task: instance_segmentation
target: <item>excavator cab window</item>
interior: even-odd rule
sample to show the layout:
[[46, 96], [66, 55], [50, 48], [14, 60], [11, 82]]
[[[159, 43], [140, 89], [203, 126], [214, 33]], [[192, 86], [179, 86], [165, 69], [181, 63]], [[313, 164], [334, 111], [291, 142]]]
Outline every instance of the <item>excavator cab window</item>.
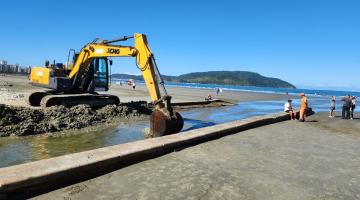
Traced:
[[73, 66], [77, 58], [76, 56], [79, 54], [73, 49], [69, 49], [67, 61], [65, 66], [65, 70], [69, 71], [70, 73], [71, 69], [73, 69]]
[[106, 58], [98, 58], [93, 60], [94, 73], [93, 82], [95, 87], [95, 91], [107, 91], [108, 89], [108, 62]]

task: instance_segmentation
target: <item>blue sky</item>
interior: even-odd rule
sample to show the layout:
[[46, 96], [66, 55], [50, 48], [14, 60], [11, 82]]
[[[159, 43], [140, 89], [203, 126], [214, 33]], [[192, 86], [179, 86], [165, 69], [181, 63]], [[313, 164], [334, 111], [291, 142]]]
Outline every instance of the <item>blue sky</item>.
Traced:
[[[360, 89], [358, 78], [360, 74], [360, 1], [304, 0], [292, 0], [204, 1], [179, 0], [175, 1], [105, 1], [41, 1], [37, 0], [27, 1], [14, 1], [1, 1], [0, 20], [1, 24], [0, 51], [0, 59], [4, 59], [11, 63], [19, 63], [23, 65], [42, 65], [46, 59], [65, 62], [69, 48], [80, 49], [83, 45], [97, 37], [109, 39], [132, 34], [136, 32], [147, 34], [150, 46], [157, 60], [160, 69], [163, 74], [174, 75], [197, 71], [222, 70], [244, 70], [256, 72], [266, 76], [276, 77], [290, 82], [300, 87]], [[126, 73], [139, 73], [132, 58], [114, 59], [113, 72]]]

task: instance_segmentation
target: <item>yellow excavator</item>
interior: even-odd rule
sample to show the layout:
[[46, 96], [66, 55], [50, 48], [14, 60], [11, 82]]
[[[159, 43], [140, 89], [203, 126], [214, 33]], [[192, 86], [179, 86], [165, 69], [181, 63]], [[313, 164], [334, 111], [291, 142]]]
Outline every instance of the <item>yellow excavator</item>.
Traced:
[[[142, 74], [153, 104], [154, 104], [154, 109], [150, 117], [150, 130], [152, 135], [159, 136], [180, 132], [183, 126], [183, 120], [180, 114], [175, 111], [171, 106], [171, 96], [168, 95], [162, 78], [155, 61], [154, 56], [150, 50], [147, 41], [146, 35], [135, 33], [134, 36], [126, 36], [111, 40], [106, 40], [96, 39], [92, 42], [85, 45], [79, 53], [70, 48], [66, 65], [59, 63], [50, 64], [47, 60], [44, 67], [32, 67], [30, 75], [30, 84], [48, 88], [48, 90], [30, 94], [28, 101], [31, 106], [35, 106], [48, 107], [56, 105], [72, 106], [80, 104], [87, 104], [93, 107], [100, 107], [111, 104], [119, 104], [120, 100], [117, 96], [106, 94], [99, 94], [95, 91], [107, 91], [109, 88], [109, 69], [112, 63], [111, 57], [135, 57], [137, 66], [140, 70]], [[134, 39], [134, 46], [123, 46], [115, 43], [128, 40], [129, 39]], [[163, 91], [161, 95], [160, 87]], [[70, 59], [72, 54], [72, 62]]]

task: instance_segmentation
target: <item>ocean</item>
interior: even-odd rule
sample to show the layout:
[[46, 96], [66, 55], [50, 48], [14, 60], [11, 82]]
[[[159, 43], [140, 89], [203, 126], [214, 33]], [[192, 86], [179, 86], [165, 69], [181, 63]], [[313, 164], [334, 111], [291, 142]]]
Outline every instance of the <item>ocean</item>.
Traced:
[[274, 93], [283, 94], [287, 92], [290, 95], [298, 95], [298, 94], [303, 92], [304, 93], [308, 95], [306, 96], [315, 96], [320, 97], [318, 96], [328, 97], [332, 96], [341, 97], [349, 94], [353, 96], [360, 96], [360, 92], [354, 91], [347, 91], [327, 90], [305, 89], [301, 89], [279, 88], [265, 87], [243, 86], [235, 86], [225, 85], [209, 84], [187, 83], [178, 83], [168, 82], [164, 85], [172, 87], [181, 87], [196, 88], [209, 89], [222, 88], [225, 92], [226, 90], [231, 91], [245, 91], [249, 92], [270, 93]]
[[[287, 93], [290, 95], [297, 95], [303, 92], [309, 96], [320, 97], [318, 96], [328, 97], [333, 96], [340, 97], [345, 96], [349, 94], [353, 96], [360, 97], [360, 92], [356, 91], [351, 91], [331, 90], [309, 89], [303, 89], [299, 88], [295, 89], [287, 88], [278, 88], [266, 87], [244, 86], [236, 86], [226, 85], [210, 84], [188, 83], [165, 82], [165, 86], [175, 87], [194, 88], [209, 89], [213, 90], [216, 88], [221, 88], [225, 91], [244, 91], [248, 92], [271, 93], [275, 93], [282, 94]], [[121, 81], [124, 83], [128, 80], [114, 79], [111, 81], [114, 83], [118, 83]], [[144, 81], [137, 81], [137, 83], [144, 84]]]
[[[166, 82], [164, 86], [169, 87], [197, 88], [204, 89], [214, 90], [217, 88], [222, 88], [223, 92], [230, 91], [240, 91], [262, 93], [266, 93], [283, 94], [287, 93], [290, 95], [297, 95], [301, 93], [305, 93], [308, 98], [309, 106], [312, 107], [315, 112], [323, 112], [329, 110], [330, 102], [330, 97], [335, 95], [336, 99], [336, 107], [338, 111], [342, 107], [342, 103], [341, 98], [347, 95], [355, 96], [360, 98], [360, 92], [354, 91], [325, 90], [309, 89], [301, 89], [279, 88], [265, 87], [243, 86], [235, 86], [225, 85], [209, 84], [187, 83], [182, 83]], [[246, 107], [251, 107], [252, 110], [251, 115], [255, 114], [265, 114], [282, 111], [285, 101], [257, 101], [255, 102], [243, 102], [238, 104], [241, 108]], [[293, 107], [299, 107], [300, 103], [300, 99], [293, 99]], [[113, 82], [117, 83], [120, 81], [125, 82], [125, 80], [120, 80], [114, 79]], [[145, 84], [141, 80], [136, 82], [140, 84]], [[247, 113], [250, 115], [250, 113], [246, 112]]]

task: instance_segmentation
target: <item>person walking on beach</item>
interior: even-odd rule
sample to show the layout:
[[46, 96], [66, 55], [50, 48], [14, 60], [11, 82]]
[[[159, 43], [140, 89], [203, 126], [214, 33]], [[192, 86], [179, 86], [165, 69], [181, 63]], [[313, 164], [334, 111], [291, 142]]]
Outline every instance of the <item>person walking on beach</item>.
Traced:
[[284, 106], [284, 112], [285, 112], [289, 113], [290, 117], [291, 120], [295, 120], [295, 114], [292, 107], [292, 100], [291, 99], [287, 100], [287, 101]]
[[216, 92], [217, 96], [218, 96], [220, 92], [220, 88], [216, 88]]
[[304, 122], [305, 122], [306, 112], [308, 105], [307, 98], [304, 93], [302, 93], [300, 94], [301, 98], [300, 112], [300, 116], [299, 121]]
[[351, 102], [352, 104], [351, 96], [349, 95], [342, 98], [343, 103], [342, 112], [342, 119], [350, 119], [350, 112]]
[[335, 96], [331, 96], [330, 101], [330, 113], [329, 117], [331, 118], [335, 117], [333, 115], [333, 113], [335, 109]]
[[351, 117], [350, 115], [351, 119], [352, 120], [353, 120], [354, 112], [356, 105], [356, 98], [357, 97], [353, 96], [351, 102], [351, 110], [350, 108], [351, 112]]

